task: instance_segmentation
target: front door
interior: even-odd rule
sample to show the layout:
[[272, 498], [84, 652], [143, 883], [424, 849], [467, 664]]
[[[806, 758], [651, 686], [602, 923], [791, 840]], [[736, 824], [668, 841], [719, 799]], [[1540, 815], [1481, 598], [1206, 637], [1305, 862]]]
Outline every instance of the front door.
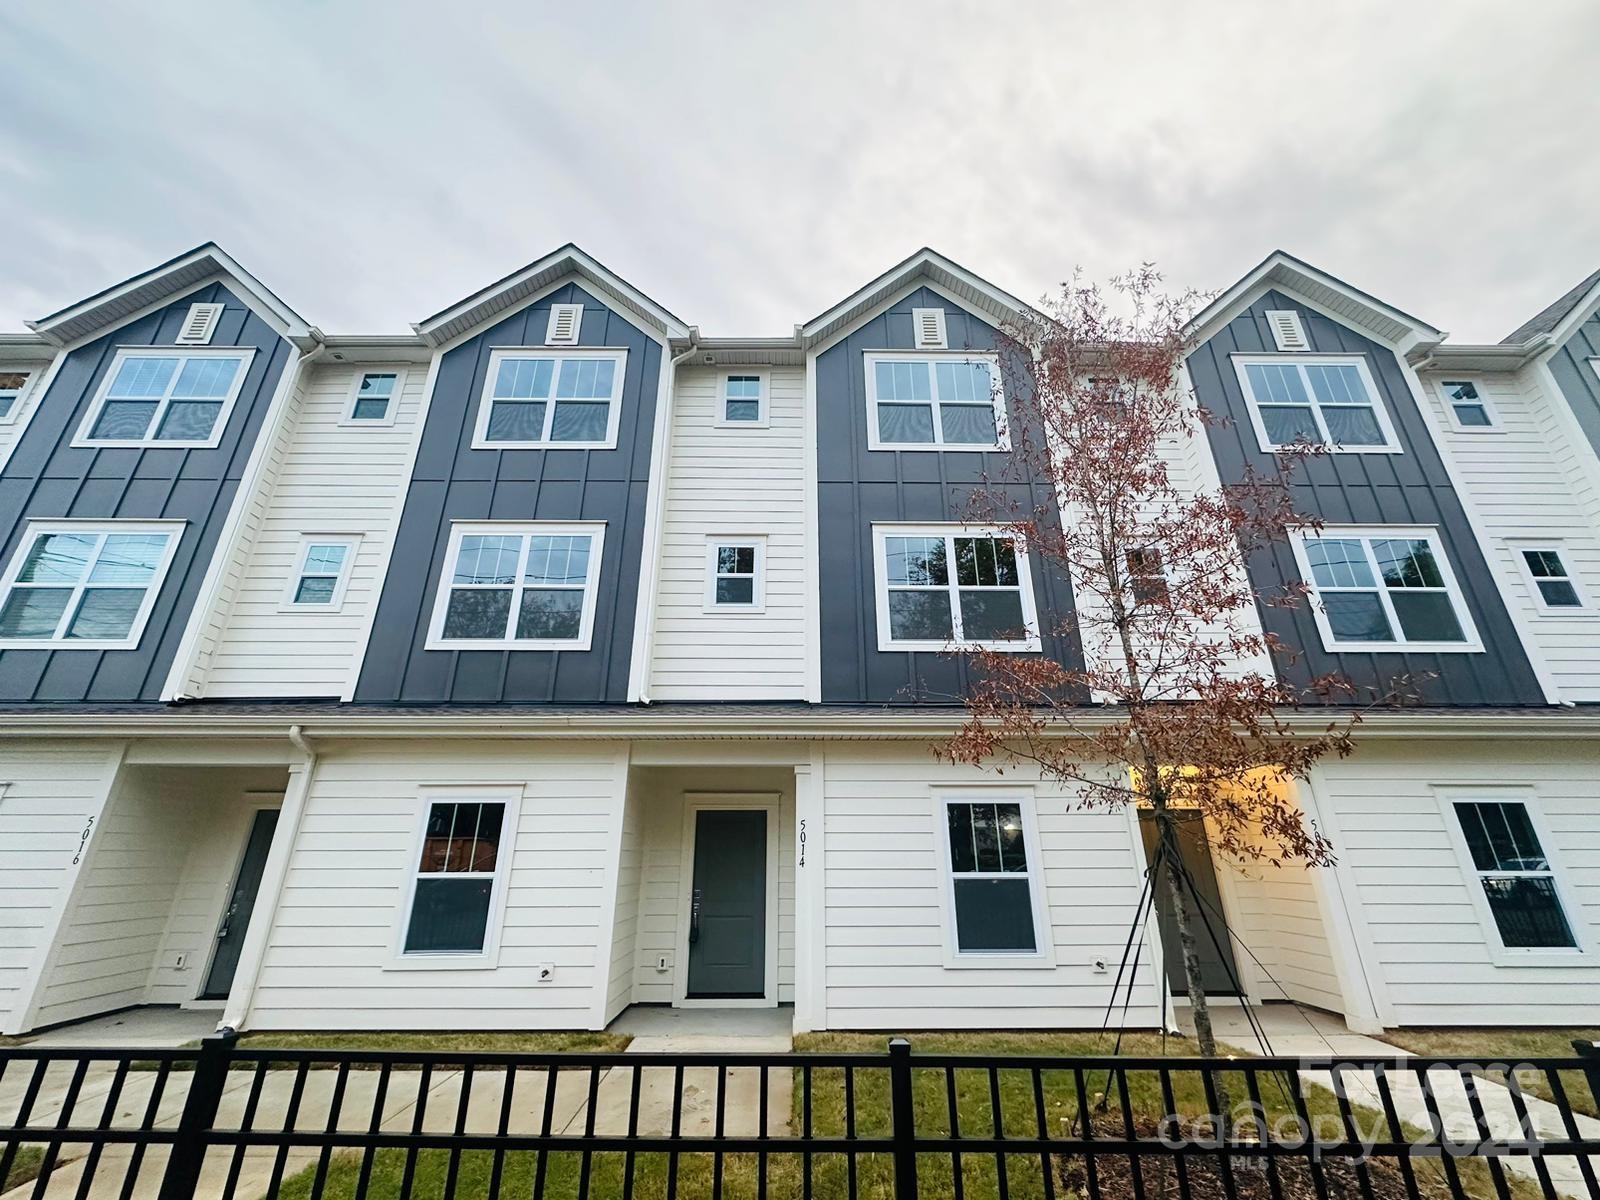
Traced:
[[[1181, 860], [1202, 900], [1198, 905], [1191, 894], [1185, 896], [1192, 931], [1195, 936], [1203, 986], [1207, 995], [1238, 995], [1238, 975], [1232, 952], [1231, 940], [1222, 923], [1223, 905], [1203, 822], [1198, 812], [1174, 812], [1178, 818], [1177, 839]], [[1155, 898], [1169, 987], [1175, 996], [1183, 997], [1188, 991], [1175, 919], [1172, 914], [1165, 868]], [[1157, 836], [1153, 812], [1141, 811], [1141, 829], [1147, 860], [1153, 855]], [[1207, 921], [1215, 935], [1206, 931]]]
[[767, 811], [761, 810], [703, 809], [696, 812], [690, 921], [687, 990], [688, 998], [761, 999], [765, 994], [766, 966]]
[[255, 814], [237, 876], [217, 934], [216, 946], [201, 999], [225, 999], [229, 993], [260, 885], [265, 863], [279, 816], [278, 810], [262, 809]]

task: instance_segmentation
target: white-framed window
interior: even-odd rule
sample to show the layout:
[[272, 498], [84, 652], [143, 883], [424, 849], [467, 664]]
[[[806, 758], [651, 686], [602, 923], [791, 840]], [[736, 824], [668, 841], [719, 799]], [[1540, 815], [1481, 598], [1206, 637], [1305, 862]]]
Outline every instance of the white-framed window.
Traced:
[[715, 424], [722, 427], [766, 427], [769, 422], [768, 376], [766, 371], [757, 369], [743, 369], [725, 372], [722, 377]]
[[341, 609], [360, 538], [354, 535], [303, 535], [297, 550], [295, 563], [280, 608], [293, 611], [337, 612]]
[[1449, 790], [1442, 795], [1454, 823], [1453, 836], [1457, 836], [1458, 853], [1464, 851], [1464, 864], [1476, 878], [1475, 904], [1498, 941], [1503, 963], [1543, 952], [1572, 953], [1582, 949], [1568, 914], [1571, 907], [1545, 846], [1548, 837], [1531, 802], [1531, 789], [1462, 788]]
[[1567, 549], [1557, 544], [1520, 544], [1512, 546], [1534, 602], [1542, 613], [1565, 615], [1581, 614], [1591, 611], [1585, 594], [1570, 567]]
[[1315, 534], [1297, 533], [1290, 536], [1302, 578], [1310, 584], [1314, 595], [1312, 609], [1326, 649], [1333, 651], [1480, 651], [1482, 647], [1462, 593], [1434, 528], [1389, 526], [1361, 527], [1328, 526]]
[[1151, 546], [1126, 550], [1125, 563], [1129, 588], [1135, 603], [1143, 605], [1164, 604], [1170, 596], [1163, 558], [1159, 550]]
[[1037, 651], [1041, 645], [1028, 557], [1012, 534], [983, 526], [877, 524], [873, 525], [878, 644], [880, 651], [942, 650], [954, 647], [979, 647], [1002, 651]]
[[183, 521], [50, 520], [29, 522], [0, 583], [0, 648], [132, 649], [137, 646], [179, 542]]
[[1025, 789], [988, 787], [934, 788], [934, 832], [943, 879], [947, 966], [1051, 966], [1054, 952], [1045, 898], [1039, 840], [1032, 793]]
[[8, 424], [15, 420], [22, 408], [34, 373], [32, 368], [19, 369], [0, 365], [0, 424]]
[[73, 441], [73, 446], [117, 446], [216, 447], [242, 387], [255, 349], [246, 346], [223, 349], [169, 348], [119, 348]]
[[1452, 430], [1465, 433], [1501, 432], [1502, 428], [1495, 409], [1473, 380], [1440, 380], [1438, 386]]
[[394, 423], [405, 376], [403, 367], [382, 367], [357, 372], [353, 380], [341, 424], [389, 426]]
[[869, 450], [936, 449], [950, 451], [1009, 450], [998, 362], [993, 354], [970, 353], [884, 352], [867, 352], [865, 364]]
[[506, 887], [522, 791], [516, 786], [431, 786], [421, 789], [420, 826], [408, 863], [407, 880], [395, 938], [394, 965], [402, 967], [492, 967], [497, 956]]
[[500, 349], [491, 352], [472, 447], [492, 449], [541, 448], [608, 449], [616, 446], [627, 351], [621, 349], [549, 351], [520, 349]]
[[766, 541], [763, 536], [743, 535], [715, 535], [707, 537], [705, 611], [723, 614], [764, 612], [765, 602]]
[[1302, 441], [1342, 453], [1398, 453], [1402, 451], [1364, 356], [1296, 354], [1288, 355], [1234, 355], [1233, 359], [1260, 448], [1270, 452]]
[[605, 522], [453, 522], [426, 649], [589, 649], [591, 641], [605, 530]]

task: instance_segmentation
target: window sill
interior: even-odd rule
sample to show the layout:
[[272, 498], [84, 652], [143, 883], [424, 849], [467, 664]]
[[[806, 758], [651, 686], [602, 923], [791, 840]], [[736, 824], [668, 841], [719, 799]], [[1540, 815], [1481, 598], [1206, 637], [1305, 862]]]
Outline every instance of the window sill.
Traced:
[[993, 444], [909, 443], [884, 443], [869, 441], [868, 450], [876, 452], [891, 452], [906, 451], [924, 453], [1010, 453], [1010, 444]]
[[952, 651], [985, 651], [999, 653], [1040, 653], [1042, 648], [1040, 639], [1031, 639], [1025, 642], [999, 643], [966, 642], [960, 643], [928, 641], [908, 642], [895, 642], [879, 638], [877, 649], [882, 653], [942, 653]]
[[617, 450], [617, 439], [590, 441], [492, 441], [485, 439], [474, 438], [470, 448], [477, 450]]
[[704, 604], [701, 609], [704, 615], [727, 616], [759, 616], [765, 614], [766, 609], [764, 604], [752, 605], [726, 605]]
[[1468, 643], [1397, 642], [1339, 643], [1323, 638], [1323, 649], [1330, 654], [1355, 653], [1407, 654], [1412, 653], [1439, 654], [1476, 654], [1485, 652], [1482, 644]]
[[65, 650], [132, 650], [138, 648], [141, 638], [137, 637], [116, 640], [100, 639], [27, 639], [18, 638], [0, 639], [0, 650], [34, 650], [51, 652]]
[[469, 651], [480, 650], [503, 651], [558, 651], [567, 650], [586, 651], [591, 648], [591, 640], [587, 639], [556, 641], [528, 641], [479, 639], [469, 640], [443, 640], [430, 638], [424, 645], [424, 651]]
[[498, 952], [491, 954], [469, 954], [395, 955], [381, 968], [386, 972], [429, 971], [459, 971], [490, 970], [498, 968]]
[[1003, 953], [988, 954], [979, 952], [965, 953], [952, 953], [947, 950], [943, 967], [948, 970], [1054, 970], [1057, 965], [1053, 955], [1041, 953], [1032, 955]]
[[1552, 968], [1594, 967], [1596, 963], [1593, 956], [1580, 948], [1560, 949], [1555, 948], [1545, 949], [1515, 950], [1502, 947], [1490, 946], [1491, 961], [1495, 967]]

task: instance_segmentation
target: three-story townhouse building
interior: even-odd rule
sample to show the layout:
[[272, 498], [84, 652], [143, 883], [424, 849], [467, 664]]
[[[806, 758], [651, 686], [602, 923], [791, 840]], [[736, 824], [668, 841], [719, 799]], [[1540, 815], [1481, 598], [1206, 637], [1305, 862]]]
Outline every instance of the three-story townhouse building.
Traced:
[[[925, 249], [781, 337], [712, 338], [571, 245], [391, 336], [333, 335], [310, 325], [218, 247], [206, 245], [0, 339], [0, 1032], [15, 1033], [141, 1004], [209, 1007], [234, 1028], [601, 1029], [630, 1005], [792, 1006], [797, 1030], [1100, 1026], [1139, 901], [1147, 847], [1139, 814], [1086, 811], [1055, 782], [940, 763], [929, 746], [960, 723], [965, 662], [948, 650], [1026, 631], [1003, 648], [1078, 663], [1071, 580], [998, 530], [964, 523], [964, 496], [982, 479], [1002, 479], [1020, 504], [1051, 507], [1050, 485], [1007, 469], [1011, 438], [1029, 431], [1029, 397], [1007, 394], [1002, 327], [1026, 306], [977, 275]], [[1353, 758], [1320, 764], [1293, 799], [1334, 840], [1336, 866], [1280, 869], [1213, 856], [1200, 829], [1184, 853], [1233, 932], [1206, 964], [1217, 990], [1249, 1003], [1292, 1001], [1342, 1014], [1353, 1027], [1580, 1022], [1600, 964], [1600, 280], [1592, 277], [1498, 346], [1468, 346], [1287, 254], [1274, 253], [1194, 318], [1187, 370], [1197, 403], [1224, 418], [1174, 454], [1174, 477], [1199, 490], [1231, 480], [1301, 437], [1327, 446], [1296, 485], [1321, 527], [1245, 564], [1264, 588], [1304, 580], [1317, 603], [1260, 616], [1297, 653], [1269, 666], [1292, 680], [1335, 670], [1372, 689], [1410, 675], [1421, 701], [1368, 719]], [[1158, 925], [1121, 1020], [1153, 1028], [1171, 1015]]]

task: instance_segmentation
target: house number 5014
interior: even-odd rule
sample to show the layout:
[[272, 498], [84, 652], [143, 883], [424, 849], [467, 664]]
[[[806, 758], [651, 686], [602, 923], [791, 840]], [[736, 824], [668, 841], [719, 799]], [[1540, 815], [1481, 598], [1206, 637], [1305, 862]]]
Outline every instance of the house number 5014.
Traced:
[[798, 867], [804, 868], [806, 861], [805, 857], [807, 844], [806, 819], [800, 818], [797, 837], [799, 849]]

